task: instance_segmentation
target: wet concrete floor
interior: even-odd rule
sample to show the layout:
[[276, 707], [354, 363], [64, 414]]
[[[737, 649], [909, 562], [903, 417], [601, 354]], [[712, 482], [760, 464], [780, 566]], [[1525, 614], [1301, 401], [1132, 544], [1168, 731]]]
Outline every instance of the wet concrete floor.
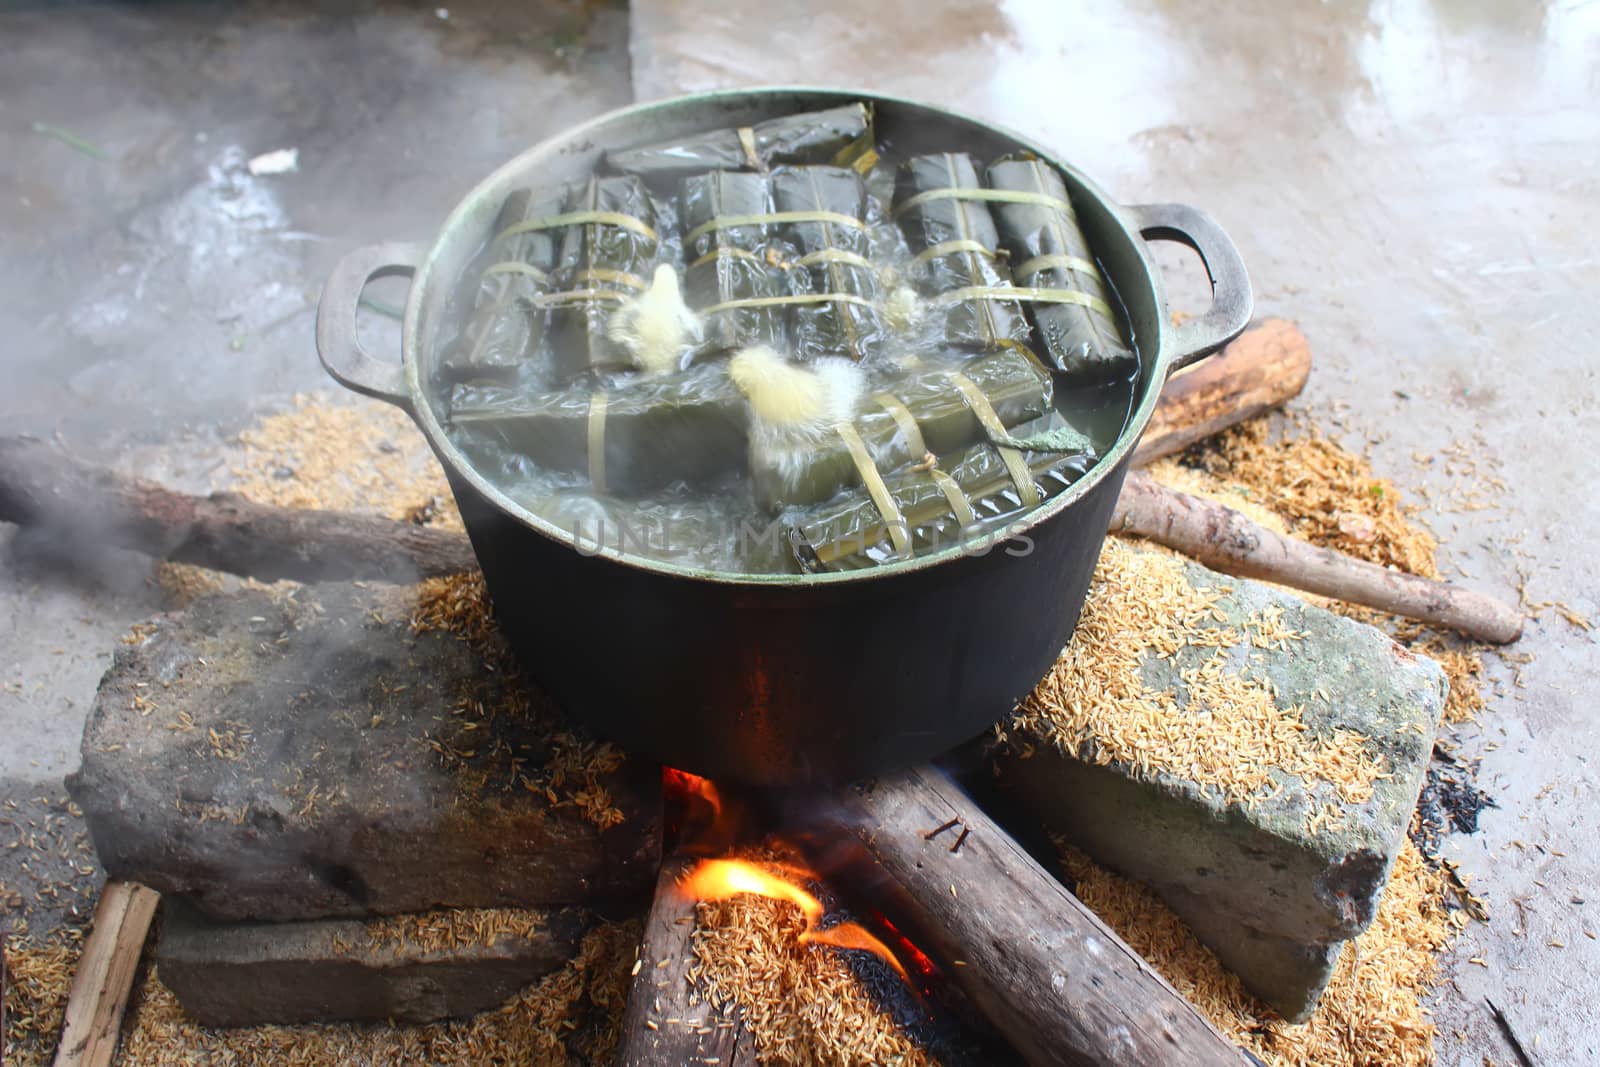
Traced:
[[[1305, 401], [1399, 483], [1423, 489], [1425, 516], [1443, 537], [1445, 567], [1470, 585], [1600, 616], [1600, 505], [1587, 490], [1600, 416], [1595, 394], [1600, 262], [1586, 230], [1600, 192], [1600, 3], [1478, 0], [1334, 0], [1320, 4], [1206, 0], [899, 0], [862, 4], [634, 0], [631, 27], [622, 7], [594, 5], [373, 5], [336, 17], [307, 4], [7, 7], [0, 16], [0, 344], [11, 388], [0, 392], [0, 427], [62, 437], [75, 451], [192, 486], [206, 485], [227, 457], [226, 434], [296, 391], [325, 385], [310, 338], [316, 289], [340, 253], [371, 240], [425, 238], [476, 178], [542, 134], [629, 100], [631, 76], [640, 98], [718, 86], [784, 82], [867, 87], [949, 104], [1041, 138], [1124, 202], [1183, 200], [1215, 213], [1241, 248], [1256, 284], [1258, 312], [1297, 318], [1311, 338], [1318, 362]], [[1482, 722], [1459, 737], [1501, 806], [1484, 814], [1482, 833], [1450, 844], [1497, 918], [1471, 928], [1453, 952], [1438, 1003], [1441, 1063], [1517, 1062], [1484, 1005], [1493, 996], [1540, 1064], [1590, 1063], [1600, 1058], [1599, 823], [1595, 810], [1597, 724], [1581, 691], [1594, 667], [1596, 637], [1545, 611], [1517, 648], [1530, 664], [1490, 663], [1499, 690]], [[49, 548], [0, 532], [0, 793], [49, 793], [73, 765], [81, 718], [118, 634], [160, 604], [141, 560], [111, 556], [92, 567], [48, 567]], [[1198, 311], [1207, 293], [1193, 260], [1164, 250], [1173, 306]], [[246, 160], [288, 146], [301, 150], [296, 173], [253, 176]], [[1495, 506], [1476, 511], [1474, 484]]]

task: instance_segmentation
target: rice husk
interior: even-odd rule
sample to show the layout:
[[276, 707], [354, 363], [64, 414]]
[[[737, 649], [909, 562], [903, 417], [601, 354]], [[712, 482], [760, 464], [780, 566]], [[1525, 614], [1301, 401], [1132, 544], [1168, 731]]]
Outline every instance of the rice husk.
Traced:
[[[1269, 528], [1365, 560], [1424, 577], [1438, 577], [1437, 538], [1418, 521], [1417, 510], [1389, 479], [1378, 476], [1367, 458], [1343, 448], [1302, 417], [1276, 437], [1269, 417], [1248, 421], [1151, 467], [1151, 474], [1165, 485], [1227, 504]], [[1481, 690], [1484, 652], [1490, 647], [1371, 609], [1300, 593], [1311, 602], [1384, 629], [1410, 649], [1434, 658], [1444, 669], [1450, 688], [1444, 719], [1450, 725], [1473, 721], [1485, 708]], [[1461, 458], [1453, 445], [1445, 455]]]
[[[877, 1002], [840, 950], [799, 942], [806, 921], [794, 903], [745, 894], [725, 901], [699, 903], [693, 945], [695, 961], [688, 976], [703, 986], [711, 1001], [728, 1010], [737, 1008], [754, 1038], [760, 1063], [803, 1066], [866, 1067], [882, 1063], [919, 1067], [937, 1062], [930, 1052], [910, 1038], [887, 1009]], [[786, 854], [769, 849], [747, 853], [741, 858], [770, 865], [771, 873], [793, 880]]]
[[323, 1024], [212, 1029], [200, 1026], [184, 1014], [176, 998], [153, 971], [136, 1007], [117, 1062], [125, 1067], [184, 1067], [198, 1063], [225, 1063], [235, 1067], [325, 1067], [332, 1064], [371, 1067], [407, 1064], [472, 1067], [489, 1064], [565, 1067], [607, 1062], [614, 1053], [631, 967], [642, 927], [639, 920], [599, 925], [586, 935], [574, 959], [564, 967], [532, 984], [497, 1009], [466, 1020], [451, 1020], [422, 1025]]
[[57, 936], [38, 944], [21, 935], [7, 935], [5, 939], [4, 1011], [5, 1023], [0, 1059], [8, 1067], [42, 1067], [52, 1062], [65, 1011], [74, 969], [81, 951], [81, 943], [64, 936]]
[[1344, 949], [1313, 1016], [1305, 1024], [1288, 1024], [1244, 990], [1237, 977], [1225, 970], [1170, 909], [1145, 887], [1107, 871], [1070, 846], [1062, 848], [1062, 866], [1077, 896], [1151, 964], [1229, 1038], [1276, 1067], [1370, 1067], [1426, 1067], [1434, 1062], [1434, 1032], [1424, 1001], [1437, 980], [1437, 955], [1448, 945], [1456, 928], [1443, 900], [1447, 891], [1444, 875], [1407, 841], [1401, 850], [1371, 926]]
[[[1244, 641], [1258, 648], [1283, 648], [1301, 637], [1284, 625], [1280, 611], [1260, 611], [1241, 628], [1208, 626], [1223, 591], [1195, 589], [1184, 577], [1185, 564], [1172, 556], [1144, 551], [1113, 538], [1104, 546], [1074, 637], [1051, 672], [1023, 702], [1002, 736], [1048, 742], [1064, 752], [1102, 764], [1116, 763], [1145, 779], [1164, 774], [1191, 780], [1247, 807], [1281, 789], [1279, 772], [1332, 786], [1347, 803], [1366, 801], [1385, 763], [1369, 751], [1366, 737], [1340, 728], [1320, 735], [1308, 728], [1300, 706], [1280, 706], [1267, 680], [1225, 666], [1228, 651]], [[1147, 686], [1141, 672], [1148, 656], [1170, 659], [1191, 648], [1203, 652], [1201, 665], [1182, 671], [1184, 696]]]
[[1308, 423], [1274, 440], [1269, 419], [1259, 418], [1238, 425], [1190, 449], [1181, 459], [1181, 465], [1210, 476], [1216, 495], [1230, 494], [1243, 498], [1280, 517], [1288, 534], [1384, 566], [1428, 577], [1438, 576], [1435, 560], [1438, 538], [1415, 521], [1416, 508], [1406, 502], [1391, 480], [1377, 476], [1367, 458], [1348, 451]]
[[238, 436], [243, 455], [231, 469], [230, 489], [258, 502], [286, 507], [330, 509], [379, 514], [393, 519], [415, 521], [457, 530], [463, 528], [443, 472], [408, 415], [386, 405], [299, 395], [287, 411], [266, 416]]

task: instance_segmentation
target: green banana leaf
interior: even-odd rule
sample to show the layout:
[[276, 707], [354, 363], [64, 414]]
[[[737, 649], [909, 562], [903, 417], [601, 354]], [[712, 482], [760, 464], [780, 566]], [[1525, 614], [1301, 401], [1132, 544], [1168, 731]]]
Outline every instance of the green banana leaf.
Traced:
[[887, 338], [878, 305], [880, 294], [877, 273], [867, 259], [871, 250], [867, 214], [867, 190], [859, 173], [847, 167], [812, 166], [781, 168], [772, 175], [773, 202], [777, 213], [801, 216], [783, 224], [782, 235], [798, 253], [788, 269], [790, 296], [797, 299], [826, 295], [837, 299], [794, 303], [790, 315], [793, 355], [804, 362], [825, 355], [844, 355], [859, 361], [877, 351]]
[[[451, 426], [496, 440], [549, 470], [601, 476], [594, 489], [627, 497], [677, 482], [700, 483], [736, 468], [745, 454], [746, 404], [721, 363], [707, 363], [671, 376], [639, 379], [611, 389], [574, 389], [531, 397], [517, 387], [484, 383], [457, 383], [449, 396]], [[591, 453], [591, 442], [601, 444], [600, 454]]]
[[1048, 362], [1074, 382], [1101, 381], [1132, 374], [1137, 362], [1117, 319], [1112, 296], [1072, 210], [1066, 186], [1057, 170], [1033, 156], [1018, 155], [999, 158], [987, 170], [988, 181], [993, 189], [1039, 195], [1041, 202], [997, 203], [992, 208], [1002, 243], [1009, 253], [1018, 286], [1077, 294], [1082, 303], [1030, 302], [1027, 307]]
[[953, 295], [971, 289], [991, 290], [1011, 286], [1010, 272], [999, 256], [999, 237], [985, 201], [940, 194], [944, 190], [982, 190], [973, 158], [965, 154], [945, 153], [913, 157], [902, 163], [897, 174], [894, 213], [912, 251], [921, 257], [912, 271], [919, 288], [945, 306], [943, 338], [949, 343], [976, 349], [989, 349], [1027, 343], [1031, 333], [1019, 302], [980, 296], [956, 300]]
[[[692, 309], [703, 312], [731, 301], [767, 299], [781, 294], [783, 282], [766, 258], [767, 245], [777, 227], [757, 221], [729, 227], [712, 225], [715, 220], [729, 218], [757, 219], [771, 214], [771, 199], [766, 175], [751, 172], [715, 171], [685, 178], [681, 187], [681, 217], [686, 239], [685, 300]], [[782, 305], [716, 309], [705, 316], [702, 355], [759, 343], [781, 348], [784, 330]]]

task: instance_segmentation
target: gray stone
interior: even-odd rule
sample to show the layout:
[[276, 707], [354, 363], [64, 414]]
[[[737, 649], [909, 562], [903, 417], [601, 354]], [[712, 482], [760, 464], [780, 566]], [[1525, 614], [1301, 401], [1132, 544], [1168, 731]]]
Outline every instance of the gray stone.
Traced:
[[[1315, 1004], [1341, 944], [1370, 924], [1421, 788], [1447, 688], [1439, 665], [1405, 651], [1381, 631], [1316, 607], [1258, 582], [1227, 578], [1190, 563], [1184, 574], [1196, 588], [1225, 590], [1207, 627], [1241, 627], [1250, 616], [1276, 604], [1285, 625], [1306, 635], [1274, 649], [1258, 649], [1247, 642], [1226, 651], [1226, 669], [1269, 679], [1280, 706], [1303, 705], [1303, 720], [1313, 735], [1328, 736], [1336, 727], [1364, 735], [1366, 751], [1382, 759], [1386, 772], [1365, 802], [1345, 802], [1330, 785], [1274, 771], [1280, 790], [1250, 806], [1230, 802], [1216, 789], [1170, 773], [1137, 776], [1126, 765], [1095, 763], [1092, 751], [1072, 756], [1041, 740], [1025, 758], [1015, 750], [996, 755], [1001, 785], [1060, 834], [1099, 861], [1148, 885], [1168, 902], [1250, 989], [1289, 1019], [1304, 1017]], [[1150, 689], [1175, 691], [1181, 708], [1188, 699], [1179, 676], [1214, 654], [1212, 649], [1185, 647], [1169, 660], [1148, 654], [1139, 669]], [[1334, 822], [1315, 827], [1309, 816], [1329, 804], [1338, 812]]]
[[376, 935], [372, 924], [346, 918], [278, 923], [216, 923], [180, 901], [169, 902], [155, 956], [160, 978], [194, 1019], [210, 1027], [341, 1020], [419, 1022], [474, 1014], [494, 1008], [529, 983], [569, 961], [586, 926], [580, 909], [560, 909], [538, 914], [536, 928], [528, 933], [506, 933], [487, 939], [449, 939], [440, 947], [422, 947], [414, 941]]
[[[411, 631], [414, 588], [324, 585], [288, 597], [252, 592], [206, 598], [185, 611], [157, 617], [135, 643], [121, 650], [105, 676], [84, 732], [81, 769], [69, 780], [108, 875], [192, 898], [210, 916], [230, 920], [279, 920], [421, 911], [439, 907], [543, 906], [648, 897], [660, 853], [659, 766], [631, 759], [589, 781], [571, 769], [581, 763], [548, 706], [511, 685], [470, 643], [449, 633]], [[572, 801], [581, 792], [590, 806], [607, 797], [626, 817], [604, 831]]]

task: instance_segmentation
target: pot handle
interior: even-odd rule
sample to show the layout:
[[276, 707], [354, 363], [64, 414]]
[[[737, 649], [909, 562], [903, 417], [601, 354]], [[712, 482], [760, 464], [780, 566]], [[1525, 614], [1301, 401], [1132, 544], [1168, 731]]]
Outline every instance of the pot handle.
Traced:
[[1204, 212], [1182, 203], [1132, 205], [1126, 209], [1144, 239], [1177, 241], [1193, 249], [1202, 259], [1213, 287], [1213, 304], [1208, 311], [1175, 327], [1170, 334], [1167, 374], [1176, 371], [1219, 349], [1234, 338], [1247, 326], [1253, 311], [1252, 287], [1241, 255], [1215, 220]]
[[356, 248], [341, 259], [325, 284], [318, 308], [316, 328], [317, 349], [324, 368], [336, 381], [355, 391], [395, 405], [409, 411], [411, 406], [402, 363], [378, 360], [361, 345], [355, 330], [355, 311], [366, 285], [378, 278], [397, 275], [414, 275], [426, 253], [426, 245], [407, 243], [385, 243]]

